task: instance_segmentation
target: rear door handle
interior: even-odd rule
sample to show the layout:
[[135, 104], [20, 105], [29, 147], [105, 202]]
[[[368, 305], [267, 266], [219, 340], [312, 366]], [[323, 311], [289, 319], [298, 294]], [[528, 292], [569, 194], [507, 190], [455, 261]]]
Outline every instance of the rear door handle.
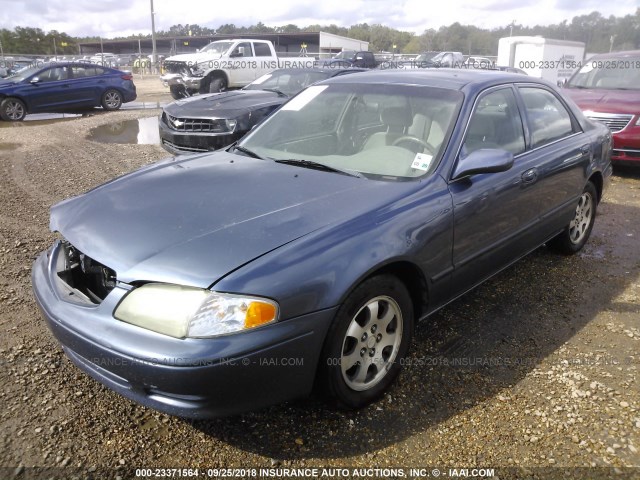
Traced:
[[532, 168], [524, 172], [521, 177], [524, 184], [530, 184], [534, 183], [537, 179], [538, 174], [536, 168]]

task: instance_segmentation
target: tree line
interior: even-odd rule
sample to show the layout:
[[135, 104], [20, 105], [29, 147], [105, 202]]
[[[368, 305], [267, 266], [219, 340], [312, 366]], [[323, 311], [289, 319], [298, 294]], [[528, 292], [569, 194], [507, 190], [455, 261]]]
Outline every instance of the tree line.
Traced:
[[[198, 25], [173, 25], [168, 30], [156, 32], [158, 37], [197, 36], [212, 36], [217, 34], [270, 33], [295, 33], [313, 31], [322, 31], [369, 42], [371, 50], [375, 52], [418, 53], [425, 51], [459, 51], [469, 55], [497, 55], [498, 39], [507, 36], [538, 35], [542, 37], [585, 42], [587, 52], [598, 53], [613, 51], [640, 49], [640, 7], [635, 13], [620, 17], [613, 16], [605, 17], [597, 11], [555, 24], [527, 27], [516, 23], [492, 29], [484, 29], [471, 25], [463, 25], [458, 22], [435, 29], [428, 29], [419, 34], [399, 30], [382, 25], [362, 23], [346, 27], [315, 24], [301, 28], [292, 24], [276, 27], [270, 27], [260, 22], [249, 27], [224, 24], [215, 29]], [[79, 42], [99, 41], [100, 37], [72, 37], [63, 32], [52, 31], [46, 32], [38, 28], [16, 27], [12, 30], [0, 29], [0, 42], [5, 53], [53, 55], [77, 54]], [[149, 39], [150, 35], [140, 34], [127, 37], [119, 37], [114, 39]]]

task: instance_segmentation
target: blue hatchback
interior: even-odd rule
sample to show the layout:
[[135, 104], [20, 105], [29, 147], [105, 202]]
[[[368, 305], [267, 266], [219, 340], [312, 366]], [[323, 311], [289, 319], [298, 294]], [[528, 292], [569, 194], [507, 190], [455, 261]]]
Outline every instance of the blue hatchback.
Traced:
[[46, 112], [88, 107], [102, 106], [106, 110], [118, 110], [122, 104], [136, 99], [136, 90], [131, 74], [114, 69], [90, 63], [58, 62], [54, 63], [38, 63], [23, 69], [15, 74], [0, 81], [0, 117], [6, 121], [21, 121], [29, 113]]

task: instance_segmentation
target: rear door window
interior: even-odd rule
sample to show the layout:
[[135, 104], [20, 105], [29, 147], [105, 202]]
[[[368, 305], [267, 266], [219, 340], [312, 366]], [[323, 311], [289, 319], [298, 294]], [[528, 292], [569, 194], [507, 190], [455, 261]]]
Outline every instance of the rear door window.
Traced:
[[519, 87], [519, 91], [521, 95], [525, 108], [531, 132], [531, 148], [536, 148], [550, 143], [573, 134], [575, 130], [574, 129], [571, 116], [562, 102], [551, 92], [542, 88], [530, 87]]
[[271, 53], [270, 49], [268, 45], [264, 43], [254, 43], [255, 55], [257, 57], [270, 57]]

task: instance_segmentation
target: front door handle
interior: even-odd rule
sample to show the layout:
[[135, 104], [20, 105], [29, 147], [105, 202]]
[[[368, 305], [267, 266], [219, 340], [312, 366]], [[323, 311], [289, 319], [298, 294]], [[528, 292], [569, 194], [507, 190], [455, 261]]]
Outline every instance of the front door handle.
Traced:
[[534, 183], [537, 179], [538, 175], [537, 169], [535, 168], [531, 168], [523, 173], [521, 177], [524, 184], [530, 184]]

